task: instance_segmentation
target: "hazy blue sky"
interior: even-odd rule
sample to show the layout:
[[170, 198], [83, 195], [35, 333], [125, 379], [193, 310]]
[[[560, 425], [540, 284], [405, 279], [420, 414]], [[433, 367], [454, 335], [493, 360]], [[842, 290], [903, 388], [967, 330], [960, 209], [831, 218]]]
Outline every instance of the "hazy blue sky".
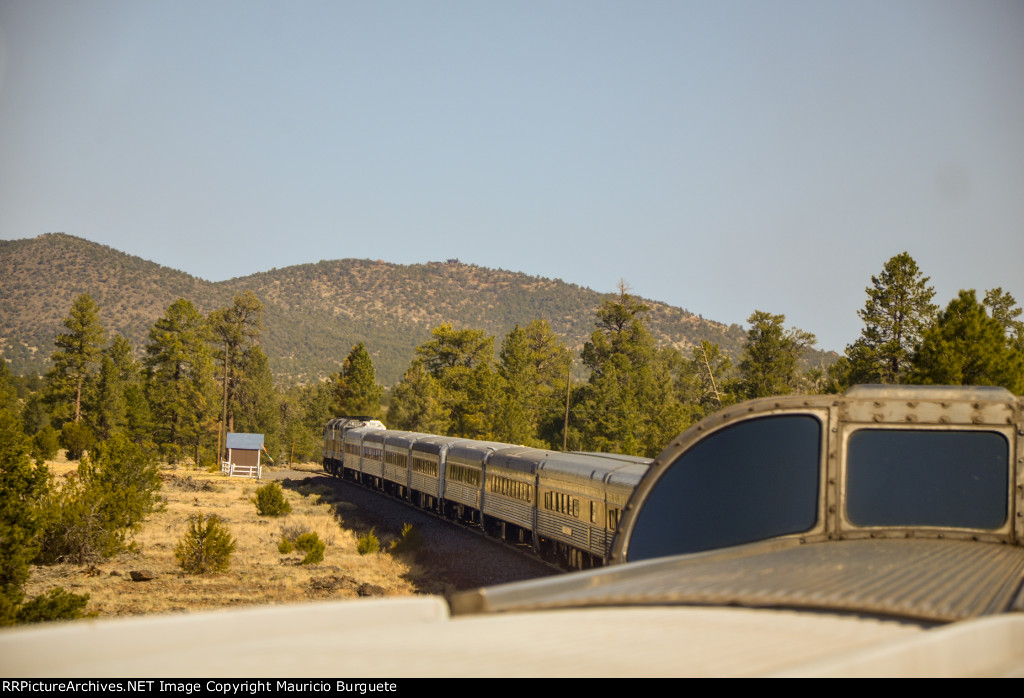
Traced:
[[865, 287], [889, 257], [907, 249], [931, 279], [944, 306], [958, 289], [1002, 287], [1024, 302], [1024, 1], [861, 0], [649, 2], [297, 1], [0, 0], [0, 238], [15, 239], [64, 231], [212, 280], [342, 256], [412, 264], [449, 258], [561, 279], [609, 292], [624, 278], [636, 292], [721, 321], [742, 323], [754, 309], [787, 314], [787, 323], [817, 334], [823, 348], [841, 350], [860, 333]]

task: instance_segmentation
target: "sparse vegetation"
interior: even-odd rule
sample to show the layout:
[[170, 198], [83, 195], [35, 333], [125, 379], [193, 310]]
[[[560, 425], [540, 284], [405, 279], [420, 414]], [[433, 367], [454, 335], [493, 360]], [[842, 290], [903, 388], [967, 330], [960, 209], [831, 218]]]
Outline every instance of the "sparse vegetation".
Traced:
[[188, 530], [175, 549], [175, 556], [182, 570], [190, 574], [207, 574], [224, 572], [229, 568], [231, 556], [236, 548], [236, 543], [221, 518], [215, 515], [204, 516], [200, 513], [190, 517]]
[[[479, 327], [494, 336], [504, 335], [517, 323], [524, 326], [534, 318], [544, 317], [569, 346], [580, 346], [592, 330], [592, 312], [602, 298], [596, 291], [560, 281], [466, 264], [435, 263], [400, 265], [367, 260], [331, 260], [289, 267], [215, 283], [206, 281], [74, 236], [56, 233], [29, 239], [0, 241], [0, 268], [11, 300], [0, 314], [0, 336], [17, 338], [2, 350], [14, 373], [45, 372], [49, 367], [48, 356], [63, 316], [76, 295], [87, 291], [100, 307], [102, 320], [109, 332], [124, 335], [136, 348], [146, 344], [148, 330], [170, 304], [181, 298], [190, 299], [202, 313], [231, 304], [234, 295], [252, 289], [264, 303], [267, 328], [260, 340], [277, 380], [285, 384], [325, 377], [339, 370], [338, 346], [351, 348], [354, 336], [362, 339], [371, 355], [379, 382], [391, 386], [401, 379], [416, 345], [429, 338], [427, 330], [411, 333], [409, 327], [430, 328], [447, 321], [461, 327]], [[722, 346], [728, 355], [738, 356], [744, 336], [741, 327], [708, 321], [682, 309], [652, 302], [651, 330], [661, 345], [690, 346], [705, 338]]]
[[67, 592], [64, 588], [53, 588], [21, 606], [17, 614], [17, 623], [34, 623], [76, 619], [81, 618], [90, 598], [88, 594], [81, 595]]
[[315, 564], [323, 561], [326, 544], [320, 540], [316, 532], [306, 532], [299, 536], [294, 543], [296, 549], [306, 553], [305, 558], [299, 563], [303, 565]]
[[290, 514], [292, 510], [290, 505], [285, 497], [282, 489], [279, 483], [275, 482], [271, 482], [256, 490], [256, 496], [253, 500], [260, 516], [275, 517], [284, 516]]
[[306, 531], [298, 532], [295, 527], [285, 527], [282, 533], [282, 539], [277, 546], [279, 552], [283, 555], [288, 554], [296, 550], [306, 553], [305, 557], [298, 563], [304, 565], [315, 564], [323, 561], [326, 544], [315, 531]]
[[402, 529], [400, 538], [396, 539], [391, 542], [389, 552], [396, 555], [405, 554], [414, 554], [423, 546], [423, 540], [421, 534], [413, 528], [412, 524], [404, 523]]
[[84, 457], [75, 477], [67, 479], [61, 488], [50, 491], [44, 514], [45, 526], [40, 538], [39, 560], [45, 563], [60, 561], [73, 561], [80, 564], [113, 555], [124, 548], [130, 535], [137, 530], [146, 516], [152, 512], [159, 502], [157, 494], [160, 484], [157, 468], [146, 451], [119, 433], [107, 441], [97, 445], [91, 457]]
[[377, 553], [380, 551], [380, 541], [376, 536], [373, 528], [366, 534], [358, 538], [357, 543], [357, 550], [360, 555], [367, 555]]

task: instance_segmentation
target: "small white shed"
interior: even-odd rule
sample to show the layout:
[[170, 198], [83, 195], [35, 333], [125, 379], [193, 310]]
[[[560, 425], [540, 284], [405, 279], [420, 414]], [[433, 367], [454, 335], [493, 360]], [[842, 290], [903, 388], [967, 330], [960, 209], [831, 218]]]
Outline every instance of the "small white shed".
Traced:
[[222, 473], [231, 476], [237, 476], [261, 479], [261, 452], [265, 452], [264, 441], [264, 435], [253, 433], [228, 433], [226, 439], [227, 458], [222, 463]]

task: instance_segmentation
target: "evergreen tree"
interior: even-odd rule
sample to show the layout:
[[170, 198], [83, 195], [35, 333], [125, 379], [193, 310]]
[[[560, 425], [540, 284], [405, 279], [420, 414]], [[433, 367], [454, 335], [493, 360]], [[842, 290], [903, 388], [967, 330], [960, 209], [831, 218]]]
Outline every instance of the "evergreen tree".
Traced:
[[751, 326], [747, 334], [747, 340], [739, 367], [739, 391], [747, 399], [793, 393], [800, 385], [798, 363], [804, 351], [816, 343], [814, 335], [795, 328], [784, 330], [785, 315], [775, 315], [756, 310], [748, 319]]
[[53, 367], [48, 374], [48, 395], [54, 411], [60, 422], [69, 421], [80, 422], [82, 415], [83, 399], [99, 363], [105, 332], [99, 320], [99, 308], [88, 294], [82, 294], [75, 299], [68, 315], [63, 322], [67, 332], [58, 334], [55, 340], [57, 349], [52, 356]]
[[362, 415], [378, 418], [382, 412], [380, 403], [383, 389], [376, 381], [373, 362], [363, 343], [361, 342], [354, 346], [345, 360], [341, 372], [332, 376], [339, 415]]
[[[444, 433], [467, 438], [490, 438], [500, 395], [492, 366], [494, 357], [494, 339], [482, 330], [472, 329], [455, 330], [452, 325], [447, 323], [432, 329], [432, 339], [416, 348], [417, 359], [411, 368], [411, 378], [429, 393], [422, 398], [414, 398], [407, 390], [413, 385], [405, 380], [396, 389], [389, 414], [393, 411], [405, 423], [436, 423], [441, 420], [433, 403], [433, 383], [424, 382], [418, 371], [424, 370], [434, 381], [439, 390], [438, 397], [446, 426]], [[398, 401], [397, 409], [394, 402], [397, 397]]]
[[164, 316], [151, 327], [144, 361], [147, 371], [147, 394], [154, 422], [154, 438], [172, 462], [189, 446], [196, 453], [197, 465], [199, 447], [206, 420], [212, 415], [210, 397], [213, 393], [210, 351], [208, 344], [208, 329], [202, 316], [188, 300], [181, 299], [169, 306]]
[[671, 370], [672, 352], [659, 352], [643, 319], [649, 308], [629, 293], [626, 284], [620, 283], [618, 297], [603, 301], [597, 312], [596, 328], [582, 351], [583, 362], [592, 370], [588, 384], [577, 392], [572, 413], [582, 449], [653, 456], [689, 422], [686, 410], [677, 398]]
[[1007, 292], [1002, 291], [1001, 287], [987, 291], [983, 302], [991, 317], [1003, 327], [1010, 342], [1017, 351], [1024, 351], [1024, 323], [1018, 319], [1022, 315], [1022, 310], [1017, 304], [1013, 296]]
[[600, 375], [612, 357], [622, 356], [639, 366], [650, 362], [655, 353], [654, 341], [647, 328], [643, 318], [651, 309], [628, 292], [629, 288], [624, 282], [620, 282], [617, 297], [613, 299], [604, 299], [597, 311], [596, 329], [584, 347], [582, 354], [583, 362], [593, 372]]
[[157, 492], [160, 486], [159, 471], [148, 450], [134, 443], [123, 433], [117, 433], [109, 440], [97, 445], [90, 457], [83, 458], [78, 470], [78, 478], [67, 481], [60, 489], [50, 493], [39, 558], [41, 562], [72, 561], [80, 564], [102, 557], [108, 557], [122, 550], [129, 536], [158, 503]]
[[860, 338], [845, 350], [850, 363], [848, 380], [854, 383], [900, 383], [909, 369], [911, 359], [926, 329], [933, 319], [938, 308], [931, 303], [935, 290], [926, 284], [930, 278], [923, 276], [914, 260], [906, 251], [887, 261], [880, 276], [871, 276], [872, 286], [867, 288], [868, 299], [863, 310], [857, 312], [865, 324]]
[[693, 348], [689, 359], [674, 351], [668, 353], [671, 369], [677, 389], [677, 398], [688, 410], [690, 422], [696, 421], [736, 401], [736, 395], [732, 392], [735, 382], [732, 378], [732, 363], [730, 358], [724, 354], [720, 346], [704, 339], [702, 342]]
[[279, 396], [280, 431], [284, 453], [288, 462], [302, 462], [319, 461], [322, 455], [323, 435], [324, 426], [335, 414], [333, 392], [328, 382], [317, 382], [301, 386], [292, 386]]
[[542, 430], [561, 445], [562, 406], [571, 354], [545, 320], [534, 320], [525, 329], [516, 325], [505, 338], [499, 355], [498, 372], [500, 395], [499, 403], [495, 408], [495, 422], [492, 430], [497, 440], [528, 445], [547, 447], [555, 445], [543, 439]]
[[972, 385], [988, 385], [1003, 386], [1018, 394], [1024, 391], [1024, 370], [1021, 353], [1012, 346], [1003, 325], [999, 320], [989, 317], [984, 308], [977, 300], [975, 290], [961, 290], [940, 315], [934, 325], [926, 331], [920, 347], [913, 360], [911, 382], [927, 384]]
[[43, 465], [33, 465], [28, 453], [28, 442], [22, 431], [17, 409], [16, 394], [10, 380], [10, 374], [4, 361], [0, 361], [0, 626], [14, 624], [17, 620], [18, 611], [24, 599], [24, 587], [30, 576], [30, 564], [37, 552], [37, 537], [41, 527], [39, 502], [47, 493], [48, 473]]
[[449, 379], [454, 374], [458, 375], [458, 383], [449, 385], [446, 395], [450, 416], [449, 434], [470, 439], [496, 440], [495, 426], [501, 394], [499, 388], [498, 376], [489, 362], [477, 364], [473, 369], [458, 368], [450, 370]]
[[224, 421], [223, 428], [229, 432], [234, 431], [234, 422], [237, 405], [235, 395], [243, 375], [238, 363], [242, 360], [242, 354], [257, 342], [262, 330], [263, 305], [256, 295], [250, 290], [235, 296], [233, 304], [229, 307], [216, 310], [211, 313], [209, 319], [214, 341], [214, 356], [219, 367], [222, 383], [222, 417]]
[[448, 434], [450, 423], [449, 410], [444, 401], [444, 391], [439, 381], [426, 368], [422, 360], [415, 360], [404, 375], [402, 381], [393, 389], [387, 415], [388, 426], [394, 428], [436, 434]]
[[432, 329], [432, 339], [416, 348], [416, 354], [423, 362], [425, 368], [436, 378], [441, 379], [453, 369], [472, 369], [480, 364], [493, 362], [494, 338], [486, 334], [483, 330], [471, 329], [456, 330], [449, 322]]
[[235, 430], [245, 433], [263, 433], [265, 437], [265, 447], [267, 451], [278, 456], [283, 455], [280, 449], [278, 396], [267, 356], [259, 345], [254, 345], [242, 352], [237, 363], [238, 380], [233, 399], [232, 423]]
[[127, 394], [131, 385], [139, 386], [141, 382], [141, 374], [139, 365], [134, 356], [130, 343], [124, 337], [117, 335], [107, 349], [102, 352], [100, 360], [100, 368], [90, 400], [90, 425], [99, 439], [107, 439], [117, 430], [126, 428], [128, 424], [129, 403]]

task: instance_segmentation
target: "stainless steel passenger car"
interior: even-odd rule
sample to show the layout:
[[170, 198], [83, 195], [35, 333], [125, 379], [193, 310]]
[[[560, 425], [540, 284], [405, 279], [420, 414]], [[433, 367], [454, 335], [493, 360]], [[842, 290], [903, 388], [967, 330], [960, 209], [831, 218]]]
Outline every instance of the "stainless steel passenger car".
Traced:
[[543, 460], [538, 471], [537, 533], [573, 568], [584, 568], [604, 564], [608, 556], [621, 510], [646, 470], [650, 459], [624, 456], [611, 457], [606, 454], [582, 453], [549, 453]]
[[388, 430], [384, 441], [383, 466], [383, 488], [388, 492], [402, 499], [408, 499], [410, 480], [410, 471], [411, 449], [418, 439], [427, 435], [419, 433]]
[[[344, 432], [342, 440], [346, 456], [339, 466], [325, 462], [326, 470], [403, 499], [425, 510], [481, 528], [491, 536], [511, 543], [528, 545], [554, 563], [567, 568], [587, 568], [606, 563], [619, 513], [650, 460], [612, 454], [562, 453], [495, 442], [469, 440], [357, 426]], [[336, 432], [329, 424], [325, 438]], [[328, 442], [324, 453], [332, 452]]]
[[412, 501], [416, 506], [440, 514], [440, 503], [444, 494], [446, 457], [449, 448], [463, 440], [451, 437], [426, 435], [419, 438], [413, 443], [410, 456]]
[[340, 475], [343, 467], [344, 459], [344, 435], [349, 430], [355, 428], [384, 429], [384, 425], [380, 421], [361, 416], [355, 417], [342, 417], [330, 420], [325, 427], [324, 432], [323, 463], [325, 470], [331, 474]]
[[484, 485], [482, 495], [482, 507], [485, 529], [500, 538], [522, 543], [538, 544], [535, 537], [537, 505], [537, 471], [541, 462], [550, 452], [541, 449], [522, 447], [510, 447], [491, 452], [486, 459]]

